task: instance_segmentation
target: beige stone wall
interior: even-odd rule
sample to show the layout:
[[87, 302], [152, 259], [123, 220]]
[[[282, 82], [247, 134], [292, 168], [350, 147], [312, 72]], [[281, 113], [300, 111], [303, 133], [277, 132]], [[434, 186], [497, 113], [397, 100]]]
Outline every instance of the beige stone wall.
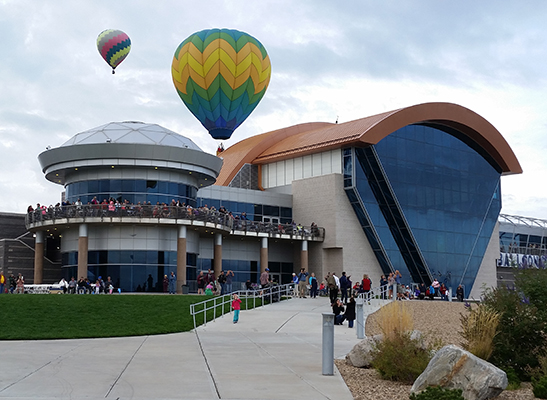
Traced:
[[493, 288], [497, 287], [497, 265], [496, 260], [500, 257], [499, 236], [499, 222], [497, 222], [495, 226], [486, 251], [472, 289], [468, 296], [471, 298], [479, 299], [483, 289], [483, 285]]
[[293, 217], [296, 223], [309, 225], [313, 222], [326, 229], [325, 240], [320, 247], [312, 243], [309, 248], [309, 261], [310, 271], [316, 273], [317, 278], [323, 278], [328, 271], [336, 271], [340, 277], [342, 271], [346, 271], [347, 275], [351, 275], [353, 282], [359, 281], [366, 272], [371, 278], [375, 287], [379, 284], [381, 269], [343, 189], [343, 178], [341, 174], [332, 174], [309, 178], [293, 181], [292, 185], [293, 203]]

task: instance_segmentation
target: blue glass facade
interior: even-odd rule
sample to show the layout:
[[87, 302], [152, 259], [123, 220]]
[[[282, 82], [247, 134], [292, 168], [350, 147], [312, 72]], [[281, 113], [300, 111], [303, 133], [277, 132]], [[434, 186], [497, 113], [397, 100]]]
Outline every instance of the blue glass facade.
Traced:
[[99, 202], [113, 198], [121, 201], [126, 200], [133, 204], [146, 203], [156, 204], [157, 202], [170, 204], [173, 199], [195, 207], [196, 205], [197, 188], [193, 186], [181, 183], [165, 181], [149, 180], [123, 179], [102, 179], [100, 180], [93, 180], [76, 182], [66, 185], [66, 197], [68, 201], [75, 202], [79, 197], [83, 204], [87, 204], [96, 196]]
[[369, 148], [344, 149], [344, 183], [345, 189], [384, 272], [396, 269], [401, 271], [405, 282], [427, 282], [435, 278], [453, 287], [461, 284], [471, 289], [501, 209], [500, 174], [487, 160], [468, 145], [453, 135], [430, 126], [410, 125], [396, 131]]
[[[88, 251], [88, 278], [92, 283], [99, 275], [106, 279], [110, 275], [116, 287], [128, 292], [136, 291], [140, 288], [148, 287], [148, 278], [152, 275], [152, 291], [162, 291], [162, 284], [163, 276], [177, 271], [177, 253], [170, 251], [113, 250], [107, 251]], [[63, 277], [68, 280], [73, 276], [78, 280], [77, 271], [78, 252], [62, 253]], [[197, 254], [187, 253], [187, 280], [195, 280]]]
[[292, 208], [288, 207], [282, 207], [273, 205], [257, 204], [208, 198], [203, 198], [199, 197], [197, 201], [198, 206], [203, 206], [207, 205], [209, 208], [213, 206], [218, 210], [222, 205], [229, 211], [233, 212], [235, 215], [239, 215], [244, 212], [245, 212], [249, 220], [258, 221], [263, 221], [263, 217], [270, 217], [279, 218], [279, 222], [283, 224], [289, 224], [292, 220]]

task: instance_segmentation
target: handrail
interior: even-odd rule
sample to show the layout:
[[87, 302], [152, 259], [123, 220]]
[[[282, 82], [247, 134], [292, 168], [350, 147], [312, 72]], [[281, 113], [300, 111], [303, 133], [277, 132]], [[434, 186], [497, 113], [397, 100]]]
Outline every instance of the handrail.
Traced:
[[[207, 325], [207, 312], [213, 309], [213, 318], [209, 321], [214, 321], [217, 317], [217, 311], [220, 306], [220, 317], [227, 313], [231, 313], [231, 308], [232, 296], [234, 293], [238, 295], [242, 301], [245, 301], [245, 307], [248, 308], [249, 301], [252, 300], [253, 309], [255, 308], [257, 299], [261, 299], [260, 307], [265, 305], [265, 300], [269, 300], [270, 305], [276, 296], [280, 301], [283, 295], [287, 298], [292, 298], [292, 293], [294, 293], [294, 283], [280, 285], [274, 285], [263, 288], [259, 288], [255, 290], [241, 290], [228, 294], [214, 297], [201, 302], [190, 304], [190, 313], [193, 319], [194, 329], [197, 327], [196, 322], [196, 315], [203, 313], [203, 325]], [[225, 311], [226, 307], [228, 304], [228, 312]]]
[[60, 206], [36, 209], [27, 213], [25, 221], [27, 229], [43, 224], [47, 221], [63, 220], [63, 224], [67, 220], [76, 219], [80, 222], [106, 222], [111, 223], [113, 218], [122, 219], [127, 219], [134, 223], [135, 219], [153, 221], [157, 222], [163, 219], [189, 221], [190, 226], [195, 221], [215, 224], [221, 229], [235, 231], [272, 234], [277, 235], [285, 235], [324, 239], [325, 229], [315, 226], [305, 226], [298, 224], [279, 224], [241, 219], [239, 215], [208, 209], [161, 205], [144, 205], [122, 204], [118, 206], [106, 204], [86, 204], [80, 205]]
[[363, 303], [363, 308], [365, 315], [367, 315], [377, 310], [388, 303], [396, 299], [397, 284], [393, 284], [393, 298], [389, 300], [389, 286], [385, 285], [372, 288], [368, 293], [360, 293], [357, 298], [362, 299]]

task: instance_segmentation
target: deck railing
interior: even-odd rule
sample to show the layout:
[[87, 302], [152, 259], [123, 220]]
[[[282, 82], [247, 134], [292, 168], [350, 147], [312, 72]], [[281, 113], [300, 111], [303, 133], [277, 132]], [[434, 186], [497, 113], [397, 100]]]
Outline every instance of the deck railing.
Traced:
[[298, 224], [289, 224], [271, 223], [244, 219], [238, 214], [232, 214], [214, 210], [205, 210], [201, 208], [192, 208], [162, 205], [135, 205], [125, 204], [117, 207], [107, 204], [88, 205], [76, 205], [42, 208], [27, 213], [25, 220], [27, 228], [58, 222], [64, 223], [73, 221], [78, 223], [117, 222], [125, 219], [134, 223], [136, 219], [143, 221], [179, 220], [192, 226], [196, 221], [202, 224], [210, 223], [222, 229], [234, 232], [240, 232], [265, 233], [269, 235], [287, 235], [293, 237], [297, 236], [309, 239], [323, 239], [325, 233], [324, 228], [313, 226], [305, 226]]
[[231, 303], [233, 299], [232, 295], [235, 293], [239, 296], [245, 306], [245, 309], [249, 309], [249, 304], [254, 308], [282, 300], [291, 298], [294, 291], [294, 284], [274, 285], [263, 288], [259, 288], [255, 290], [240, 290], [227, 295], [215, 296], [202, 302], [196, 303], [190, 305], [190, 312], [193, 318], [194, 329], [197, 327], [196, 316], [203, 315], [203, 323], [204, 325], [224, 315], [232, 312]]

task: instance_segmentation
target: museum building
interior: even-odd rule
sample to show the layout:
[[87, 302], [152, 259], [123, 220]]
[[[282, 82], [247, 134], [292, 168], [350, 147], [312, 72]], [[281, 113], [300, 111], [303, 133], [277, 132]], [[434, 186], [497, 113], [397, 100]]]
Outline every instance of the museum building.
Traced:
[[[306, 123], [252, 136], [229, 147], [217, 157], [200, 150], [191, 140], [156, 125], [133, 122], [112, 123], [78, 134], [58, 148], [49, 149], [38, 156], [46, 179], [64, 186], [66, 200], [74, 205], [28, 213], [26, 226], [35, 236], [34, 281], [39, 284], [51, 273], [64, 276], [110, 276], [124, 291], [133, 291], [151, 276], [156, 286], [168, 271], [177, 271], [179, 290], [194, 290], [196, 275], [200, 270], [233, 270], [235, 283], [254, 282], [267, 267], [276, 282], [289, 282], [291, 273], [303, 266], [321, 278], [331, 271], [348, 273], [356, 283], [367, 273], [376, 286], [381, 275], [400, 270], [404, 283], [429, 283], [436, 278], [452, 287], [464, 285], [466, 297], [479, 296], [482, 285], [496, 286], [496, 267], [500, 254], [498, 217], [501, 209], [501, 175], [522, 173], [518, 160], [500, 133], [486, 120], [469, 109], [451, 103], [426, 103], [343, 123]], [[46, 266], [47, 253], [49, 240], [59, 244], [58, 262]]]

